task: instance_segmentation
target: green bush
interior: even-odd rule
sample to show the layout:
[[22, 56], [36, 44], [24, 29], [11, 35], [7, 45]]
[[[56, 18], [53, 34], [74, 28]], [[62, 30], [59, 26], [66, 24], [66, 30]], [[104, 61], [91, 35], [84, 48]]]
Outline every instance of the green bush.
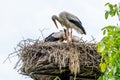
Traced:
[[[103, 37], [104, 36], [101, 41], [97, 44], [98, 48], [98, 52], [100, 52], [102, 57], [101, 60], [100, 66], [101, 70], [102, 73], [103, 71], [103, 75], [100, 76], [98, 80], [120, 80], [120, 29], [119, 25], [114, 26], [112, 25], [108, 25], [110, 26], [106, 26], [102, 29], [103, 33]], [[116, 5], [118, 4], [113, 5], [113, 4], [108, 3], [104, 5], [109, 7], [109, 10], [106, 10], [105, 13], [105, 19], [108, 19], [109, 16], [114, 17], [114, 16], [118, 16], [119, 21], [120, 19], [120, 6]]]

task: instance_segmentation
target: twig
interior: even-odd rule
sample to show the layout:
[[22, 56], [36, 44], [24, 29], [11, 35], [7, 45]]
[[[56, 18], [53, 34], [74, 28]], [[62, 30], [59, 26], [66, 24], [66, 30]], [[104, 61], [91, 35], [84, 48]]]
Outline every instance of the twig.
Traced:
[[41, 30], [39, 29], [40, 32], [44, 41], [45, 38], [43, 34], [43, 32], [44, 30], [48, 30], [50, 28], [44, 28]]
[[89, 43], [94, 41], [94, 43], [96, 43], [95, 39], [91, 34], [92, 39], [93, 40], [89, 41]]
[[8, 57], [3, 61], [3, 65], [8, 59], [11, 63], [10, 56], [12, 55], [16, 53], [17, 52], [13, 52], [13, 53], [8, 54]]

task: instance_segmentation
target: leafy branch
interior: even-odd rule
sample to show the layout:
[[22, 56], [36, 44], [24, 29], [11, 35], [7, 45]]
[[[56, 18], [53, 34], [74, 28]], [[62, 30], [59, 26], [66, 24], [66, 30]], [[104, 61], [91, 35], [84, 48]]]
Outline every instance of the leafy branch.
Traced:
[[119, 6], [116, 4], [112, 5], [114, 4], [107, 3], [104, 5], [109, 7], [109, 10], [106, 10], [105, 13], [105, 19], [108, 19], [108, 15], [109, 16], [113, 17], [117, 15], [120, 22], [120, 6]]
[[[102, 57], [101, 59], [100, 68], [101, 68], [101, 72], [103, 72], [103, 74], [104, 75], [100, 76], [98, 80], [120, 80], [120, 28], [117, 24], [117, 26], [109, 25], [110, 26], [106, 26], [102, 29], [103, 33], [103, 37], [104, 36], [101, 41], [97, 44], [98, 46], [98, 52], [100, 52]], [[120, 6], [119, 6], [116, 4], [112, 5], [114, 4], [112, 4], [108, 3], [104, 5], [109, 7], [109, 10], [106, 10], [105, 13], [105, 19], [108, 19], [109, 16], [114, 17], [114, 16], [118, 16], [119, 22], [120, 20]]]

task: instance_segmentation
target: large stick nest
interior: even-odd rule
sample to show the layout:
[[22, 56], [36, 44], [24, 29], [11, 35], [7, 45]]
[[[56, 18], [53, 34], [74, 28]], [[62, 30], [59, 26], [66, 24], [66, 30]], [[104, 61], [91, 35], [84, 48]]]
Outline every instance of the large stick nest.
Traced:
[[98, 66], [100, 61], [100, 54], [98, 54], [96, 46], [94, 43], [85, 42], [83, 41], [77, 42], [73, 42], [72, 44], [60, 42], [43, 42], [39, 40], [34, 40], [28, 39], [20, 42], [17, 46], [17, 52], [19, 59], [19, 60], [16, 66], [20, 68], [20, 70], [19, 70], [21, 73], [31, 77], [36, 80], [52, 80], [57, 76], [58, 76], [62, 79], [60, 80], [72, 80], [72, 76], [76, 76], [76, 79], [79, 80], [96, 80], [101, 73], [100, 74], [100, 70]]

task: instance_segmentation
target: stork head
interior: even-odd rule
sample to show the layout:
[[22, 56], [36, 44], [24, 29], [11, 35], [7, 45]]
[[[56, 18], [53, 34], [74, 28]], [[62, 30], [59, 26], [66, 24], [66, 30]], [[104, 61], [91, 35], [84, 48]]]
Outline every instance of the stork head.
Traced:
[[57, 26], [56, 19], [58, 18], [55, 14], [54, 16], [53, 14], [52, 19], [54, 23], [58, 30], [58, 24]]

